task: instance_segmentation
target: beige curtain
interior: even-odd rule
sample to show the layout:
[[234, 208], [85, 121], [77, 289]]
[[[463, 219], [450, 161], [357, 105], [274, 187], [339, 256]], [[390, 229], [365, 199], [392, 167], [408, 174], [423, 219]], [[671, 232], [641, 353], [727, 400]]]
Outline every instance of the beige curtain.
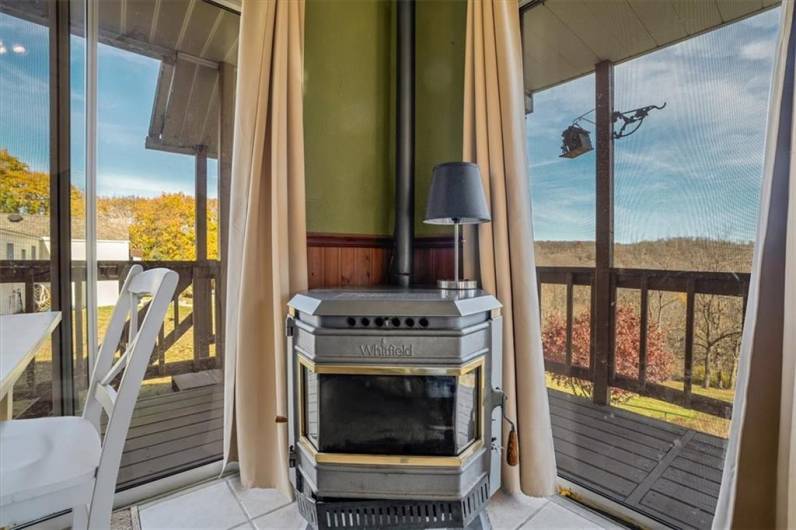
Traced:
[[779, 43], [775, 63], [770, 101], [760, 215], [739, 364], [736, 394], [721, 488], [713, 528], [796, 528], [796, 408], [793, 403], [796, 378], [796, 182], [793, 177], [796, 140], [794, 129], [794, 66], [796, 59], [796, 37], [793, 24], [794, 4], [792, 0], [785, 0], [782, 5]]
[[516, 0], [468, 0], [465, 66], [463, 158], [479, 164], [493, 222], [465, 231], [465, 275], [480, 278], [483, 288], [495, 294], [503, 304], [504, 329], [503, 344], [503, 389], [508, 397], [506, 413], [518, 425], [519, 445], [519, 466], [513, 467], [503, 466], [503, 488], [510, 492], [520, 491], [533, 496], [546, 496], [555, 493], [556, 468], [544, 372], [533, 246], [528, 180], [524, 147], [524, 105], [518, 4]]
[[274, 423], [277, 415], [287, 416], [284, 322], [286, 306], [291, 293], [307, 288], [302, 92], [304, 0], [243, 0], [240, 28], [228, 248], [226, 310], [224, 442], [225, 461], [238, 460], [242, 484], [247, 487], [275, 487], [290, 497], [293, 493], [288, 480], [287, 425]]

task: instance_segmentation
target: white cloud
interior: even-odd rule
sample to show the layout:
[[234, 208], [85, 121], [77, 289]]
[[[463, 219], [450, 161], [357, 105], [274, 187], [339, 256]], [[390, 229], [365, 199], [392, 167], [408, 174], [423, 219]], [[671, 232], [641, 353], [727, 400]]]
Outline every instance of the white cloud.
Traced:
[[744, 44], [740, 50], [740, 56], [746, 59], [754, 61], [761, 60], [769, 60], [773, 55], [775, 50], [774, 49], [773, 41], [770, 39], [761, 39]]
[[146, 197], [155, 197], [165, 193], [176, 193], [180, 192], [192, 195], [195, 191], [191, 184], [178, 181], [148, 178], [137, 175], [131, 175], [108, 173], [100, 173], [97, 179], [97, 195], [102, 196], [128, 196], [132, 195]]

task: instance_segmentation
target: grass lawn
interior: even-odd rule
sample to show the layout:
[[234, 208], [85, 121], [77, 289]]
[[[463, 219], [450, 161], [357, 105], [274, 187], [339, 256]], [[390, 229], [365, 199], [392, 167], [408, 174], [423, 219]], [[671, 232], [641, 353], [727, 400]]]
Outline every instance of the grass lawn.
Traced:
[[[612, 406], [644, 416], [660, 420], [687, 428], [724, 438], [728, 437], [729, 427], [729, 420], [689, 409], [684, 408], [677, 405], [632, 393], [627, 392], [628, 398], [620, 401], [614, 399]], [[575, 391], [568, 385], [556, 382], [550, 374], [546, 374], [547, 387], [571, 394], [577, 395]], [[680, 383], [672, 382], [674, 387]]]
[[[692, 384], [692, 393], [712, 398], [730, 403], [732, 403], [734, 398], [735, 392], [734, 388], [729, 389], [705, 388], [698, 384]], [[682, 381], [670, 380], [662, 383], [663, 385], [680, 390], [684, 389]]]

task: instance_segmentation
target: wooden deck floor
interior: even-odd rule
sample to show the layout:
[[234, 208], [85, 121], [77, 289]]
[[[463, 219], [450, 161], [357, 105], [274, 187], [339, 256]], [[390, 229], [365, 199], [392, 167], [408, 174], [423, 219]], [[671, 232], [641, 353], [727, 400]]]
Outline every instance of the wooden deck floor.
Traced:
[[220, 459], [222, 454], [223, 418], [223, 385], [214, 385], [196, 389], [181, 391], [138, 400], [132, 420], [122, 458], [118, 481], [118, 488], [126, 488]]
[[621, 504], [677, 528], [710, 528], [721, 480], [725, 440], [611, 407], [595, 405], [587, 400], [550, 389], [549, 393], [558, 470], [562, 477], [595, 491]]
[[[593, 490], [613, 500], [677, 528], [709, 528], [719, 489], [725, 441], [721, 439], [611, 407], [598, 406], [586, 400], [550, 389], [549, 393], [558, 470], [562, 477]], [[125, 488], [219, 459], [222, 452], [223, 392], [221, 384], [138, 400], [121, 463], [118, 487]]]

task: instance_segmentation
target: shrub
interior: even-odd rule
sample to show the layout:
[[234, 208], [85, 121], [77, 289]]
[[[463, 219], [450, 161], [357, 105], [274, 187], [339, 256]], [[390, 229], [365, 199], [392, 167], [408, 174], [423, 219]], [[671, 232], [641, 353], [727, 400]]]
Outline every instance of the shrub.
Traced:
[[[637, 379], [639, 370], [640, 320], [636, 310], [627, 306], [620, 306], [616, 309], [614, 362], [616, 374]], [[650, 320], [648, 324], [647, 339], [647, 363], [646, 378], [648, 382], [660, 383], [669, 379], [674, 355], [667, 347], [664, 335], [656, 324]], [[554, 313], [545, 320], [542, 333], [542, 339], [545, 358], [564, 364], [566, 355], [566, 319], [559, 313]], [[572, 365], [590, 367], [590, 351], [591, 337], [590, 312], [584, 311], [573, 320], [572, 339]], [[553, 378], [556, 382], [570, 387], [579, 395], [591, 395], [592, 387], [590, 382], [559, 374], [553, 374]], [[612, 396], [617, 399], [623, 399], [628, 394], [617, 389], [612, 389]]]

